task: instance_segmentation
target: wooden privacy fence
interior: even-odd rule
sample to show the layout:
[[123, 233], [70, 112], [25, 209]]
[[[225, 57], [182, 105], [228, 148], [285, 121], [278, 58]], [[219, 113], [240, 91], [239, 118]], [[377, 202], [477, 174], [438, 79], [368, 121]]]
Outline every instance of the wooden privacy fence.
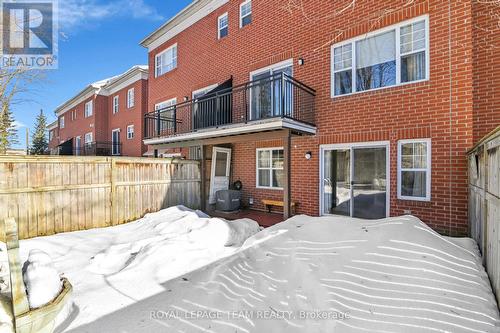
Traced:
[[493, 289], [500, 305], [500, 171], [500, 126], [496, 130], [482, 140], [474, 149], [470, 151], [468, 156], [469, 162], [469, 218], [470, 234], [477, 242], [483, 255], [484, 261]]
[[[199, 162], [165, 159], [90, 157], [52, 157], [0, 156], [0, 221], [10, 217], [14, 217], [19, 226], [19, 239], [24, 239], [58, 233], [117, 225], [137, 219], [149, 212], [154, 212], [167, 207], [180, 204], [197, 210], [200, 206], [200, 189], [201, 179]], [[0, 230], [0, 235], [4, 235], [4, 231]]]

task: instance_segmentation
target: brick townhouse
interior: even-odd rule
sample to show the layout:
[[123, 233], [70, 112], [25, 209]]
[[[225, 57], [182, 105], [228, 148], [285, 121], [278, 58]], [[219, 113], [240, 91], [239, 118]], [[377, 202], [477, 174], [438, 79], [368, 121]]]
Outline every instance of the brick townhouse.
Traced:
[[321, 1], [197, 0], [142, 41], [149, 54], [149, 112], [145, 117], [145, 144], [153, 146], [157, 154], [166, 151], [177, 152], [187, 158], [200, 159], [203, 172], [203, 203], [214, 204], [216, 190], [224, 189], [241, 180], [244, 205], [261, 211], [268, 208], [263, 200], [273, 200], [283, 204], [283, 212], [286, 218], [293, 211], [316, 216], [334, 214], [374, 219], [405, 214], [415, 214], [438, 232], [451, 235], [467, 235], [467, 176], [466, 153], [478, 139], [500, 124], [499, 100], [493, 88], [499, 87], [500, 67], [495, 51], [499, 44], [498, 20], [494, 14], [496, 3], [474, 1]]
[[75, 96], [56, 109], [57, 121], [48, 126], [49, 134], [49, 148], [52, 154], [71, 155], [89, 155], [108, 156], [112, 155], [141, 157], [147, 150], [142, 140], [143, 126], [143, 117], [147, 110], [148, 80], [148, 66], [134, 66], [123, 74], [90, 84]]

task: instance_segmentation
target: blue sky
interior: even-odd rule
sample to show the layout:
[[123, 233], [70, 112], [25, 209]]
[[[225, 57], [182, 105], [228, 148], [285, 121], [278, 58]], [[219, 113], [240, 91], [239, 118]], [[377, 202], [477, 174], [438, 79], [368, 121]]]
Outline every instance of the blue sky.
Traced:
[[13, 106], [14, 116], [18, 124], [19, 147], [25, 147], [25, 125], [32, 129], [36, 115], [43, 109], [50, 123], [56, 119], [54, 112], [56, 107], [75, 95], [89, 83], [122, 73], [132, 66], [138, 64], [147, 64], [147, 50], [138, 44], [145, 37], [192, 1], [188, 0], [59, 0], [60, 11], [59, 60], [59, 70], [47, 71], [46, 77], [23, 97], [24, 103]]

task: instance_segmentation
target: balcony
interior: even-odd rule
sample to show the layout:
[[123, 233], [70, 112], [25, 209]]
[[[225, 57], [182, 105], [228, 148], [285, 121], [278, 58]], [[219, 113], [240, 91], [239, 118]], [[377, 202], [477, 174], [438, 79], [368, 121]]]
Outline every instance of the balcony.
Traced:
[[122, 143], [99, 141], [101, 142], [96, 142], [86, 143], [81, 146], [73, 146], [73, 140], [71, 139], [62, 144], [58, 147], [58, 151], [57, 155], [63, 155], [86, 156], [120, 156], [122, 151]]
[[316, 134], [314, 107], [316, 91], [285, 73], [279, 73], [268, 77], [233, 87], [231, 79], [215, 89], [196, 99], [145, 114], [145, 144], [152, 144], [173, 143], [183, 141], [201, 140], [210, 138], [284, 129], [288, 129], [301, 134]]

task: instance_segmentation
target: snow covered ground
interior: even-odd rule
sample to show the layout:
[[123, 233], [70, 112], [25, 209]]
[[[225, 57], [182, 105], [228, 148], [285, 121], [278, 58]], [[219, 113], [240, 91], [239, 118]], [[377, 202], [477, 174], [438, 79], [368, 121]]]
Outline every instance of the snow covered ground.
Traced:
[[75, 289], [73, 311], [67, 320], [59, 327], [59, 331], [78, 332], [387, 332], [500, 332], [499, 312], [474, 242], [468, 239], [453, 239], [441, 237], [416, 218], [404, 217], [371, 222], [340, 217], [315, 218], [298, 216], [252, 236], [241, 246], [245, 238], [258, 231], [250, 220], [236, 222], [236, 228], [219, 219], [208, 219], [200, 213], [177, 208], [171, 208], [124, 226], [51, 236], [21, 242], [21, 254], [26, 257], [30, 249], [41, 249], [54, 258], [55, 267], [69, 278]]

